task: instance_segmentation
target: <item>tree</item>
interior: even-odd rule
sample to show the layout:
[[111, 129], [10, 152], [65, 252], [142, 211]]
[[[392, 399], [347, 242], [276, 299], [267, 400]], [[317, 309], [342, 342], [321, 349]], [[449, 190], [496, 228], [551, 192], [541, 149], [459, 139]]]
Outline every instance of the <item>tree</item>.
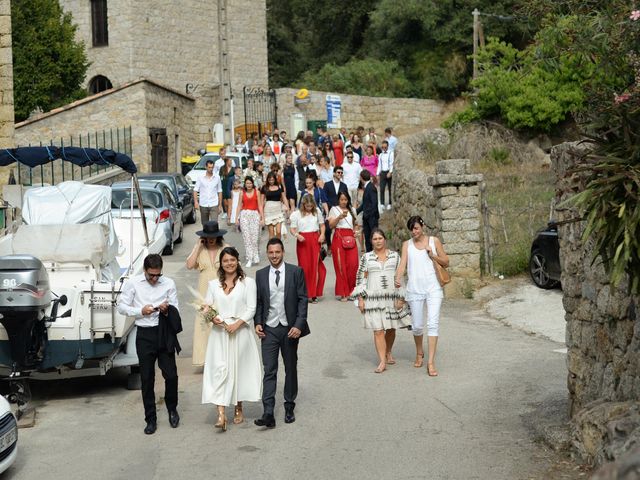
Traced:
[[83, 43], [75, 40], [76, 27], [72, 22], [71, 14], [63, 12], [57, 0], [13, 0], [11, 4], [15, 108], [16, 121], [24, 120], [36, 109], [47, 111], [83, 97], [87, 94], [81, 86], [86, 74], [88, 63]]

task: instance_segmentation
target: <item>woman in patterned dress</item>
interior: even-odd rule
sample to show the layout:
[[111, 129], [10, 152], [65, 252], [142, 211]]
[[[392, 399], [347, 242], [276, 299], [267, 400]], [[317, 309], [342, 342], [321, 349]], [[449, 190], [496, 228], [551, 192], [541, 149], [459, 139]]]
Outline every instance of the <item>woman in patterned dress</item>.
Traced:
[[394, 278], [400, 262], [400, 256], [397, 252], [387, 249], [385, 233], [380, 229], [374, 229], [371, 238], [373, 250], [362, 255], [360, 261], [356, 279], [356, 286], [352, 294], [358, 301], [358, 306], [364, 317], [364, 327], [373, 330], [375, 347], [379, 358], [379, 363], [374, 372], [381, 373], [386, 370], [386, 364], [396, 364], [392, 354], [392, 349], [396, 334], [396, 329], [408, 327], [411, 323], [409, 310], [404, 302], [402, 290], [394, 285]]
[[259, 245], [260, 228], [264, 223], [264, 216], [259, 192], [255, 188], [254, 182], [252, 177], [246, 177], [244, 181], [245, 188], [240, 198], [238, 209], [239, 214], [235, 221], [239, 225], [242, 235], [247, 263], [245, 268], [250, 268], [252, 263], [259, 264]]

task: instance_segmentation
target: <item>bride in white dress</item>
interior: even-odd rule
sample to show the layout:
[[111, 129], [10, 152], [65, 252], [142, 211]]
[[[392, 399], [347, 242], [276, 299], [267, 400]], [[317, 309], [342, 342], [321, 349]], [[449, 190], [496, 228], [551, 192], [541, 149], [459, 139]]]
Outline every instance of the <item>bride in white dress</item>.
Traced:
[[256, 309], [256, 285], [254, 279], [246, 277], [240, 264], [238, 251], [233, 247], [225, 247], [220, 254], [219, 279], [209, 282], [205, 303], [214, 305], [218, 312], [208, 340], [203, 377], [202, 403], [212, 403], [218, 406], [218, 421], [215, 426], [226, 432], [226, 426], [225, 406], [235, 405], [233, 424], [243, 423], [242, 401], [261, 401], [262, 369], [258, 347], [255, 336], [253, 319]]

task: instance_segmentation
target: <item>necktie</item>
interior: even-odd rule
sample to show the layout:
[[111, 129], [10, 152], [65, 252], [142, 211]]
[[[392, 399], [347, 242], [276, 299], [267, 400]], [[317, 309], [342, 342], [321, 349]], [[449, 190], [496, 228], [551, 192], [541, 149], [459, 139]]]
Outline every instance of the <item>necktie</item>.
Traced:
[[275, 272], [276, 277], [275, 282], [276, 286], [280, 285], [279, 284], [280, 278], [280, 272], [281, 271], [277, 270]]

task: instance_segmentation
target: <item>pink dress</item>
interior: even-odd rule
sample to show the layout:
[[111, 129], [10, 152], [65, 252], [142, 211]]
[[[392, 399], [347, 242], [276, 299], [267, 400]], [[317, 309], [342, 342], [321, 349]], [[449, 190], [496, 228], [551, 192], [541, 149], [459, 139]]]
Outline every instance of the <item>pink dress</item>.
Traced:
[[360, 162], [362, 168], [367, 170], [371, 173], [372, 177], [376, 176], [378, 164], [378, 158], [375, 154], [371, 156], [363, 156]]

